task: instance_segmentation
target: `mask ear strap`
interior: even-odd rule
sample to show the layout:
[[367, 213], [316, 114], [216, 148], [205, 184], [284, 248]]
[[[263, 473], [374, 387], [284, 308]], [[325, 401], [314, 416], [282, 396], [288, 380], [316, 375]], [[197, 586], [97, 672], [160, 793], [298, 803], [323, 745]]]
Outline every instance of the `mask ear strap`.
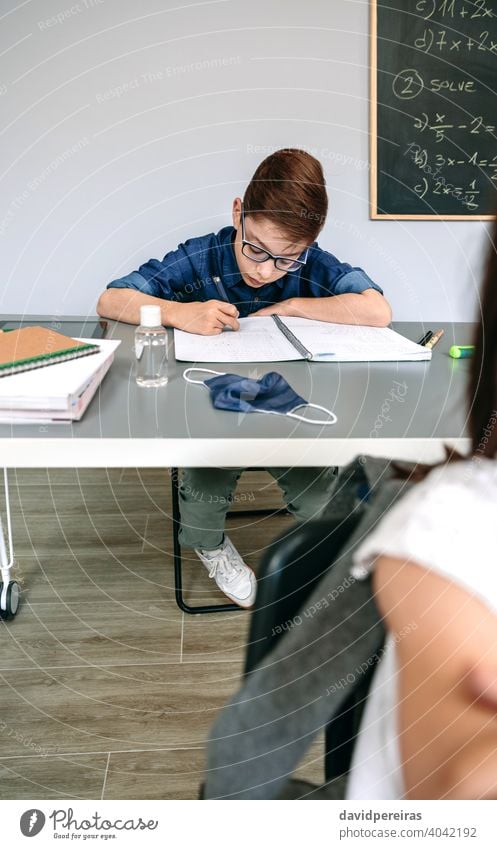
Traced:
[[205, 368], [197, 367], [189, 367], [183, 372], [183, 376], [186, 381], [192, 384], [199, 384], [204, 385], [204, 380], [196, 380], [192, 379], [187, 376], [188, 373], [194, 371], [198, 371], [212, 374], [217, 375], [223, 375], [227, 373], [224, 373]]
[[[337, 417], [333, 412], [322, 406], [313, 403], [301, 404], [297, 406], [285, 415], [289, 416], [309, 424], [324, 425], [334, 425], [337, 421]], [[326, 413], [330, 418], [325, 420], [311, 419], [301, 415], [297, 415], [294, 411], [303, 408], [314, 408]]]

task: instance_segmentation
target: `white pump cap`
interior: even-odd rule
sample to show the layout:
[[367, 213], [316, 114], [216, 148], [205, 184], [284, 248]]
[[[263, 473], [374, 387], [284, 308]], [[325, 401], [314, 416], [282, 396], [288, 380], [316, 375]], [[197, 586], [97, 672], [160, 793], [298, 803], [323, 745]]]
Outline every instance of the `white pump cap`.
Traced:
[[146, 327], [159, 327], [162, 325], [161, 312], [160, 306], [150, 305], [142, 305], [140, 308], [140, 325]]

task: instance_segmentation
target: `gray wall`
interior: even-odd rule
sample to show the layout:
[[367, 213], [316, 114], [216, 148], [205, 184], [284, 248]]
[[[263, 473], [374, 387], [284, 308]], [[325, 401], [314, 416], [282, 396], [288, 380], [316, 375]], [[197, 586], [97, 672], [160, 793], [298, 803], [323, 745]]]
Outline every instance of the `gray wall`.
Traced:
[[342, 259], [361, 266], [384, 287], [398, 319], [467, 320], [475, 316], [485, 225], [479, 222], [374, 222], [369, 220], [368, 109], [369, 3], [362, 0], [203, 0], [199, 2], [150, 0], [80, 0], [72, 5], [62, 0], [0, 1], [0, 240], [1, 262], [0, 312], [94, 313], [97, 296], [109, 280], [128, 272], [150, 257], [159, 257], [189, 236], [209, 232], [229, 223], [231, 200], [242, 192], [258, 162], [271, 150], [283, 146], [305, 146], [323, 160], [330, 192], [331, 214], [319, 242]]

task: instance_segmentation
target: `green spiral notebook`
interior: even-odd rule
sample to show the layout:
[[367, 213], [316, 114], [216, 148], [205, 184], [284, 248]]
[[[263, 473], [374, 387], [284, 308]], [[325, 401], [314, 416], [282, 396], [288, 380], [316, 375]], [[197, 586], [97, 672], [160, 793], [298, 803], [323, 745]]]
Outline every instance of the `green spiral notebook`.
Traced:
[[96, 353], [100, 350], [98, 345], [86, 342], [82, 342], [59, 333], [51, 329], [35, 326], [10, 331], [0, 332], [0, 377], [34, 369]]

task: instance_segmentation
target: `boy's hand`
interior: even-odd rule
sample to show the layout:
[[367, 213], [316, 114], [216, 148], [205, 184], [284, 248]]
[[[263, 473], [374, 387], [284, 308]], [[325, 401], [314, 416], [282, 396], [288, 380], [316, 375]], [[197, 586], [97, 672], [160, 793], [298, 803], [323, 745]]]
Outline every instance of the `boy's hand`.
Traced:
[[239, 330], [238, 311], [234, 305], [222, 301], [210, 300], [206, 302], [196, 302], [188, 304], [175, 304], [173, 322], [176, 328], [192, 333], [204, 335], [219, 335], [226, 326], [235, 331]]

